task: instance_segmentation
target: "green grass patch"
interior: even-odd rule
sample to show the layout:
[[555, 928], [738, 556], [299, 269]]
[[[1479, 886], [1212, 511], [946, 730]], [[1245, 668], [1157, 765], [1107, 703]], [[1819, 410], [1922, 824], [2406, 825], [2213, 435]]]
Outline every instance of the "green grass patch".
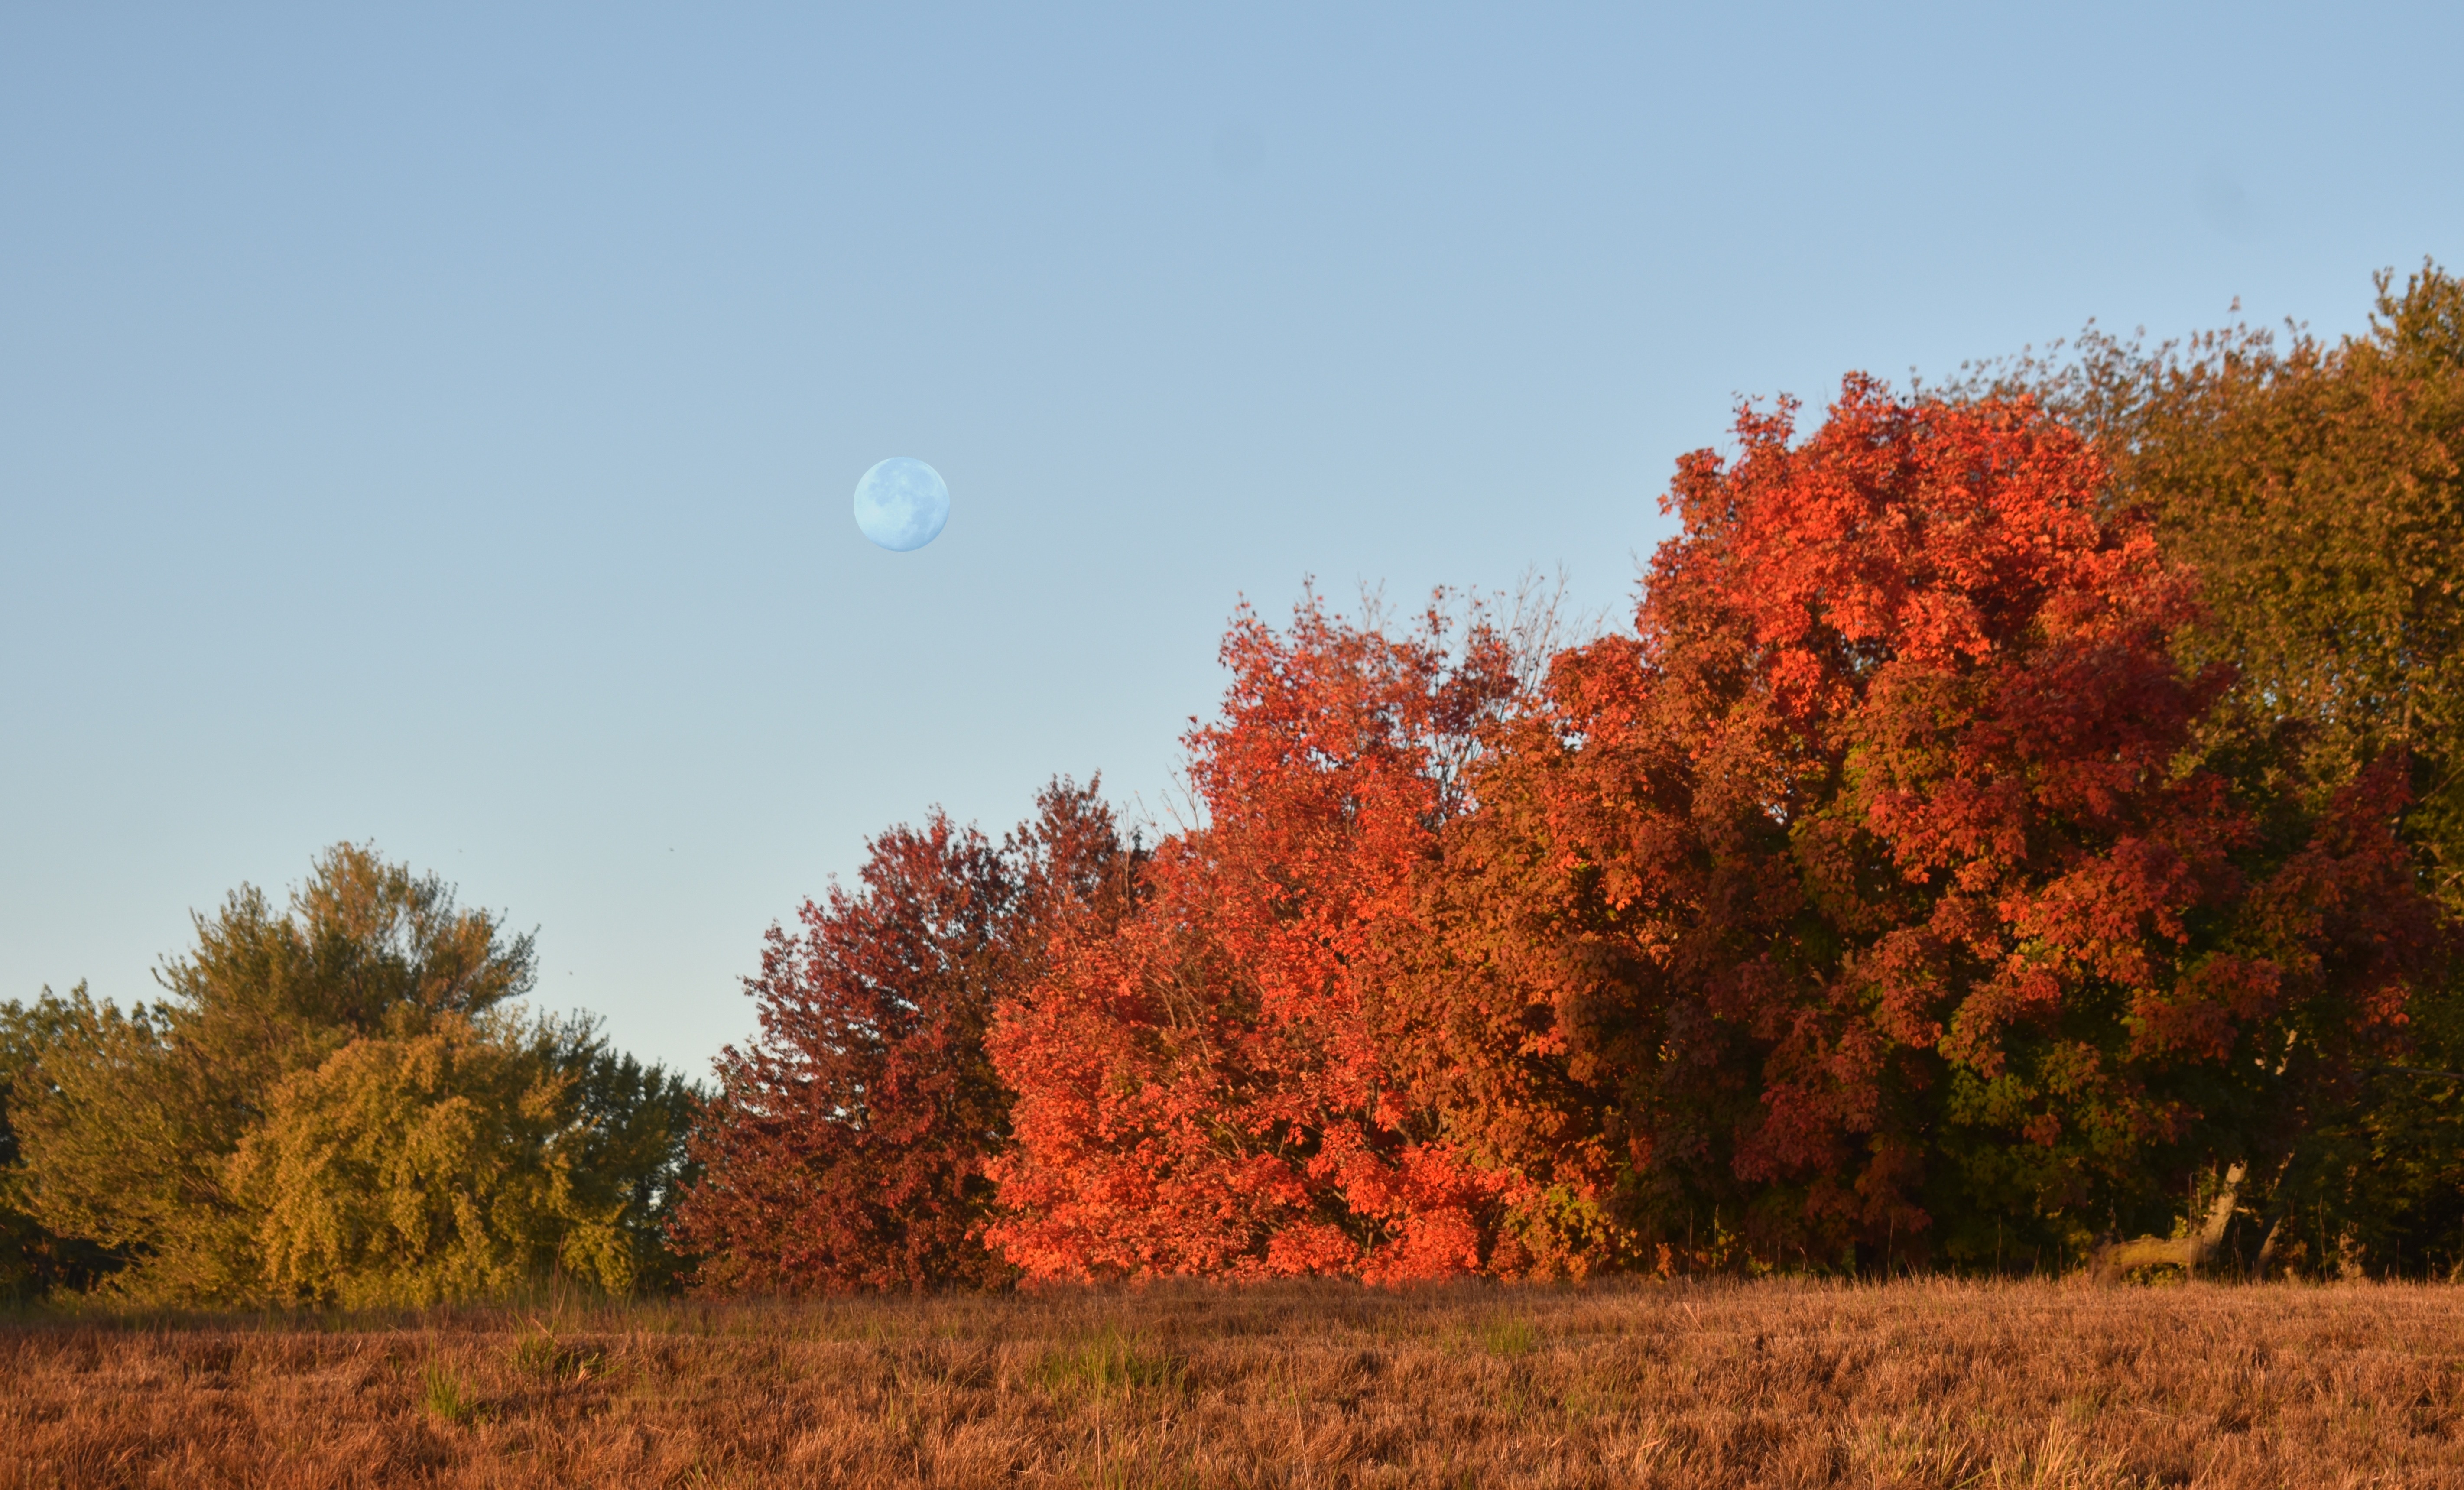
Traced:
[[429, 1362], [422, 1369], [419, 1403], [422, 1410], [441, 1422], [459, 1427], [476, 1421], [481, 1417], [481, 1406], [458, 1375], [441, 1363]]
[[513, 1349], [513, 1366], [521, 1373], [546, 1382], [579, 1382], [606, 1373], [604, 1353], [563, 1346], [552, 1333], [540, 1327], [519, 1338]]
[[1491, 1322], [1482, 1332], [1482, 1344], [1488, 1353], [1502, 1358], [1512, 1359], [1529, 1355], [1538, 1349], [1541, 1344], [1540, 1334], [1530, 1324], [1519, 1319]]
[[1109, 1328], [1073, 1346], [1055, 1350], [1045, 1359], [1043, 1375], [1046, 1385], [1056, 1390], [1096, 1395], [1122, 1394], [1139, 1389], [1178, 1390], [1184, 1378], [1185, 1369], [1177, 1358], [1148, 1341]]

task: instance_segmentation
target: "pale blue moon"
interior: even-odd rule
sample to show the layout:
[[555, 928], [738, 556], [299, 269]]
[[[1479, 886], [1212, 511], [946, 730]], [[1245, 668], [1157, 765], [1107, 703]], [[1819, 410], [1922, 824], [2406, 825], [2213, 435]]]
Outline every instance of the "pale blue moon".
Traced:
[[891, 457], [875, 464], [861, 478], [854, 493], [853, 511], [857, 525], [871, 541], [892, 551], [912, 551], [931, 542], [942, 530], [949, 513], [949, 492], [942, 478], [930, 465], [910, 457]]

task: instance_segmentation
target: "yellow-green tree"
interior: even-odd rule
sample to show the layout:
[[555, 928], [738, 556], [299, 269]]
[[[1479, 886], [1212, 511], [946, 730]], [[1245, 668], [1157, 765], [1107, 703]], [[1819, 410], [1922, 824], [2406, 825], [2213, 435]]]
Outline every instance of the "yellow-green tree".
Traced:
[[325, 852], [283, 912], [253, 887], [232, 893], [217, 916], [197, 918], [197, 947], [162, 969], [166, 998], [125, 1010], [75, 994], [57, 1008], [10, 1109], [20, 1161], [9, 1179], [13, 1207], [51, 1234], [86, 1240], [128, 1263], [108, 1284], [125, 1298], [187, 1303], [431, 1301], [492, 1292], [556, 1269], [608, 1289], [661, 1282], [668, 1271], [660, 1238], [693, 1097], [676, 1076], [611, 1055], [589, 1024], [530, 1020], [513, 1001], [532, 985], [533, 947], [487, 913], [456, 907], [450, 887], [347, 844]]
[[576, 1078], [555, 1062], [552, 1044], [501, 1019], [446, 1016], [404, 1020], [384, 1038], [355, 1040], [312, 1068], [292, 1073], [272, 1092], [264, 1118], [243, 1136], [230, 1165], [230, 1190], [248, 1215], [261, 1286], [280, 1301], [358, 1305], [430, 1303], [505, 1293], [554, 1269], [611, 1291], [627, 1291], [635, 1282], [634, 1259], [624, 1233], [622, 1201], [576, 1182], [579, 1131], [571, 1120]]
[[61, 1237], [40, 1224], [17, 1200], [15, 1181], [21, 1170], [13, 1114], [30, 1101], [36, 1088], [38, 1058], [66, 1028], [74, 1003], [84, 997], [82, 984], [64, 1000], [46, 988], [31, 1005], [12, 999], [0, 1003], [0, 1300], [16, 1300], [85, 1285], [115, 1262], [110, 1253], [86, 1239]]

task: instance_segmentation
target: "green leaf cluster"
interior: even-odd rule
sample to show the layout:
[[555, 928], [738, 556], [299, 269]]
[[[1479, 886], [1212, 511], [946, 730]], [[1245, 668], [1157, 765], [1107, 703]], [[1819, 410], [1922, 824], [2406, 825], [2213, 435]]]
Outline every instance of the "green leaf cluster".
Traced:
[[[117, 1265], [116, 1257], [89, 1240], [53, 1234], [15, 1203], [5, 1180], [18, 1170], [20, 1148], [11, 1113], [33, 1089], [39, 1055], [60, 1037], [70, 1018], [70, 1004], [46, 989], [32, 1005], [11, 1000], [0, 1003], [0, 1302], [19, 1302], [64, 1289], [83, 1288]], [[72, 999], [83, 999], [83, 986], [73, 991]]]

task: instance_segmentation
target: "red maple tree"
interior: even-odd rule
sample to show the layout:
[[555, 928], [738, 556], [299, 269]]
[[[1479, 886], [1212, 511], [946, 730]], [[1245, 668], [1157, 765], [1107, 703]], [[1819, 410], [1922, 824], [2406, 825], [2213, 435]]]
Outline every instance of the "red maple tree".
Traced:
[[678, 1205], [677, 1241], [700, 1259], [696, 1286], [716, 1291], [803, 1292], [1001, 1285], [1013, 1272], [979, 1240], [991, 1190], [984, 1164], [1007, 1143], [1011, 1097], [985, 1057], [983, 1035], [995, 1002], [1038, 975], [1045, 945], [1065, 926], [1109, 924], [1135, 896], [1137, 847], [1124, 841], [1095, 788], [1059, 780], [1039, 795], [1037, 815], [1000, 845], [935, 812], [921, 828], [896, 827], [870, 841], [856, 892], [838, 887], [800, 909], [800, 930], [770, 929], [759, 975], [746, 981], [758, 1006], [760, 1039], [719, 1055], [720, 1091], [708, 1107], [693, 1151], [704, 1173]]

